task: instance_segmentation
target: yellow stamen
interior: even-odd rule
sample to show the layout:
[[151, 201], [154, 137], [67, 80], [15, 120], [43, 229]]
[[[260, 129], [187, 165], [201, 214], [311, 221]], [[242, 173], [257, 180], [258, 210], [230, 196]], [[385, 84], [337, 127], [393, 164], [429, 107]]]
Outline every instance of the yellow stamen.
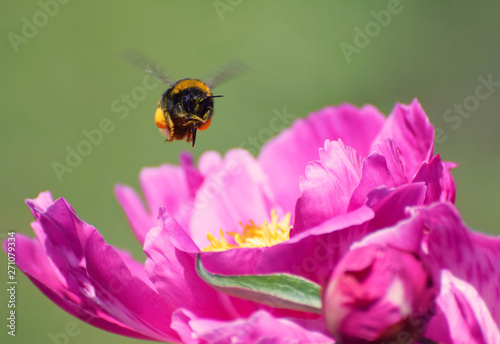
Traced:
[[288, 212], [279, 223], [278, 218], [274, 210], [271, 210], [271, 221], [265, 220], [263, 225], [256, 225], [254, 221], [250, 219], [249, 224], [245, 225], [239, 222], [243, 229], [242, 233], [228, 232], [225, 233], [233, 238], [237, 245], [229, 244], [226, 240], [222, 229], [220, 229], [220, 240], [216, 239], [211, 233], [207, 233], [207, 238], [211, 245], [203, 249], [204, 252], [211, 251], [223, 251], [234, 248], [253, 247], [267, 247], [275, 245], [289, 239], [290, 223], [290, 215]]

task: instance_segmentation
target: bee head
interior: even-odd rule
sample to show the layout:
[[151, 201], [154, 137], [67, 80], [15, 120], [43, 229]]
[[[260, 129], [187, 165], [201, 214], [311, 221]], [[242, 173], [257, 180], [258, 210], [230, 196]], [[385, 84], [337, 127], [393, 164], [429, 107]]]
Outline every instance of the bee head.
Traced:
[[211, 95], [201, 94], [198, 92], [193, 91], [185, 94], [182, 99], [180, 103], [184, 112], [192, 122], [199, 122], [200, 125], [204, 124], [211, 116], [213, 112], [214, 105], [213, 98], [218, 97], [222, 97], [222, 95], [213, 96]]

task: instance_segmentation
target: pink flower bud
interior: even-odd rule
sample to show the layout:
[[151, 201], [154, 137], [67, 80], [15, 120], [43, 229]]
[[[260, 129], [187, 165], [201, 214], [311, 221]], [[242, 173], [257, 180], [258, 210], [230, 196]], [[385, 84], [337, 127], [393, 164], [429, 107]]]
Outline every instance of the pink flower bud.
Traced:
[[355, 249], [347, 253], [336, 267], [326, 288], [323, 298], [323, 309], [328, 328], [338, 343], [412, 343], [423, 335], [428, 321], [432, 315], [432, 311], [437, 291], [428, 271], [421, 260], [412, 253], [389, 247], [371, 245]]

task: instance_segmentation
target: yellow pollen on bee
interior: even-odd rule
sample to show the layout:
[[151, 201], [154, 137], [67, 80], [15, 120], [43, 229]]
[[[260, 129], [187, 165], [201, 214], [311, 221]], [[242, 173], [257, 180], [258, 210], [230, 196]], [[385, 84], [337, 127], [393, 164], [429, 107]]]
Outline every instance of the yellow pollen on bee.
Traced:
[[[216, 239], [211, 233], [207, 233], [207, 238], [211, 245], [201, 250], [205, 252], [222, 251], [235, 248], [244, 248], [267, 247], [273, 246], [289, 239], [290, 226], [290, 213], [287, 213], [279, 223], [278, 220], [278, 216], [273, 209], [271, 212], [271, 221], [265, 220], [263, 225], [256, 225], [254, 221], [250, 220], [248, 224], [244, 225], [240, 222], [240, 224], [243, 230], [242, 233], [228, 232], [224, 233], [222, 229], [220, 229], [220, 240]], [[233, 238], [236, 244], [237, 245], [228, 243], [225, 237], [225, 234]]]
[[160, 105], [159, 105], [155, 113], [155, 122], [157, 127], [161, 129], [164, 129], [168, 127], [167, 121], [164, 113]]

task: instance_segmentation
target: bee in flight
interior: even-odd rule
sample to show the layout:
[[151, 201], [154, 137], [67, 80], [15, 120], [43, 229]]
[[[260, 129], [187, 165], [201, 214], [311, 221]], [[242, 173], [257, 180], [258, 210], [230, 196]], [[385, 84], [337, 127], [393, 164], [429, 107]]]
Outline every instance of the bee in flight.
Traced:
[[185, 137], [187, 142], [192, 142], [192, 148], [195, 144], [197, 130], [205, 130], [210, 126], [214, 110], [214, 98], [223, 97], [223, 95], [213, 95], [211, 89], [244, 71], [247, 67], [240, 62], [234, 62], [216, 71], [204, 82], [200, 80], [192, 78], [187, 78], [179, 80], [175, 82], [171, 82], [168, 76], [161, 67], [137, 51], [132, 50], [123, 53], [123, 57], [130, 62], [166, 83], [169, 87], [161, 96], [155, 114], [155, 122], [161, 133], [166, 137], [166, 141], [183, 140]]

